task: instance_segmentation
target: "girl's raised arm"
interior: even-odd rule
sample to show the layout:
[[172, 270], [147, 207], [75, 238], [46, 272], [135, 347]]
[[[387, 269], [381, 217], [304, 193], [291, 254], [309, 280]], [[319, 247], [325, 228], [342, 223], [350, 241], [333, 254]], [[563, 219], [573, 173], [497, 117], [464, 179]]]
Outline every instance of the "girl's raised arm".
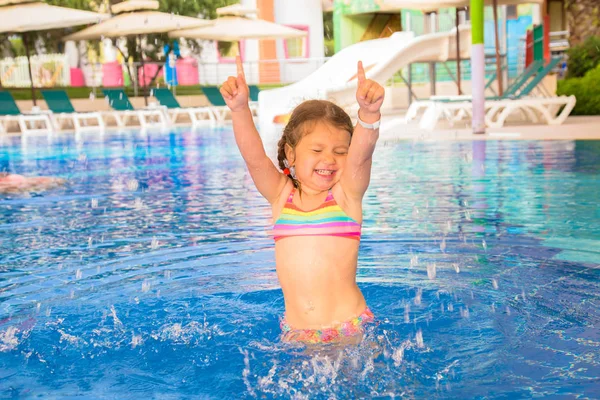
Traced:
[[[379, 131], [378, 127], [373, 129], [365, 127], [358, 122], [354, 130], [344, 172], [340, 180], [340, 184], [346, 196], [361, 202], [363, 196], [367, 189], [370, 181], [372, 157], [379, 135]], [[366, 125], [377, 123], [381, 117], [380, 108], [383, 102], [385, 92], [382, 86], [372, 80], [366, 79], [365, 72], [361, 61], [358, 62], [358, 86], [356, 96], [360, 107], [358, 113], [358, 118], [363, 121]]]
[[287, 177], [278, 170], [270, 159], [266, 155], [260, 135], [256, 129], [248, 103], [249, 91], [246, 81], [241, 59], [238, 55], [236, 59], [237, 69], [237, 77], [230, 76], [221, 86], [220, 91], [227, 105], [231, 111], [234, 133], [237, 145], [245, 161], [251, 176], [258, 190], [271, 204], [275, 202], [287, 182]]

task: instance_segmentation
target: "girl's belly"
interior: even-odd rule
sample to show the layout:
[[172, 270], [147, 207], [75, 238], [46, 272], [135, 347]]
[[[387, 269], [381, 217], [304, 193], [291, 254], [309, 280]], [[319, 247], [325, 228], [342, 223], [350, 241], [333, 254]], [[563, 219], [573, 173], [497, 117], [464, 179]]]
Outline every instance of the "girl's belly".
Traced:
[[286, 320], [293, 329], [316, 329], [332, 326], [349, 320], [361, 314], [366, 307], [366, 303], [356, 283], [356, 275], [358, 248], [359, 242], [351, 239], [326, 236], [311, 236], [307, 237], [295, 237], [282, 239], [276, 243], [276, 260], [278, 277], [283, 290], [286, 308]]

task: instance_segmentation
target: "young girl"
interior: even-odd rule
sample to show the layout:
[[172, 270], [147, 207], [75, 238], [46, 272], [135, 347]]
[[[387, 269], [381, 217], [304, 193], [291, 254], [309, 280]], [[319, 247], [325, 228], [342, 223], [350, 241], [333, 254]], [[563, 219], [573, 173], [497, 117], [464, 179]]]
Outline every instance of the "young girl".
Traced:
[[310, 343], [339, 341], [345, 337], [361, 335], [363, 324], [373, 321], [374, 317], [356, 283], [357, 262], [362, 220], [362, 198], [369, 184], [373, 152], [379, 135], [380, 108], [384, 98], [384, 88], [375, 82], [366, 78], [362, 63], [358, 63], [358, 86], [356, 95], [359, 106], [357, 126], [353, 127], [350, 117], [338, 106], [328, 101], [314, 100], [303, 102], [294, 110], [279, 142], [278, 155], [279, 170], [267, 156], [248, 105], [248, 91], [241, 60], [237, 57], [237, 77], [229, 77], [221, 88], [221, 93], [231, 111], [235, 138], [256, 187], [272, 206], [277, 274], [283, 291], [286, 311], [282, 323], [283, 339]]

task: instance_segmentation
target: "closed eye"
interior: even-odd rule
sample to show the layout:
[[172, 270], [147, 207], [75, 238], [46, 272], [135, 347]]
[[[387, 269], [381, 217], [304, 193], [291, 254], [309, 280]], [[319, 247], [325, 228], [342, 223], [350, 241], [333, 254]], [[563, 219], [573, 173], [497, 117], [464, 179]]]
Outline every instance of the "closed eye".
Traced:
[[322, 150], [318, 149], [313, 149], [313, 152], [318, 153], [322, 152]]

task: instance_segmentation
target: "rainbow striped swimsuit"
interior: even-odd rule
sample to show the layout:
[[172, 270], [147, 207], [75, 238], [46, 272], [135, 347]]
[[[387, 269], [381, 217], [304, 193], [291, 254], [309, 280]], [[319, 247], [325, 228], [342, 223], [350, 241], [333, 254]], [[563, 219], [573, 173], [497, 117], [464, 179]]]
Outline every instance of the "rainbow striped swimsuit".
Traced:
[[281, 213], [273, 228], [273, 232], [274, 240], [277, 241], [285, 237], [300, 236], [334, 236], [345, 237], [356, 240], [360, 240], [361, 234], [361, 225], [346, 214], [336, 202], [330, 190], [324, 203], [319, 207], [310, 211], [302, 211], [293, 204], [294, 188], [290, 193]]

